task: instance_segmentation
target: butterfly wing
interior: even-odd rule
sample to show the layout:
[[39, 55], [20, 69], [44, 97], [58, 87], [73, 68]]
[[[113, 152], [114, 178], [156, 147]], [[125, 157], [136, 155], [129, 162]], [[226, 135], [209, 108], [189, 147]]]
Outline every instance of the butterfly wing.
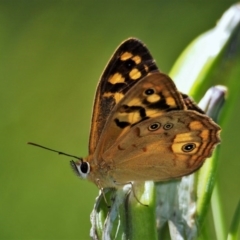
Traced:
[[94, 103], [91, 128], [91, 132], [89, 142], [89, 153], [92, 154], [96, 147], [105, 124], [113, 108], [136, 83], [150, 73], [158, 70], [154, 60], [145, 45], [140, 41], [134, 38], [130, 38], [121, 44], [117, 49], [111, 58], [104, 71], [100, 79], [97, 89]]
[[166, 75], [159, 72], [155, 72], [140, 80], [134, 87], [129, 90], [118, 104], [114, 107], [102, 133], [96, 152], [96, 159], [104, 153], [117, 139], [120, 136], [131, 129], [132, 126], [147, 119], [162, 115], [170, 111], [187, 109], [180, 94], [177, 90], [172, 80]]
[[[114, 107], [126, 94], [134, 85], [146, 76], [159, 71], [157, 66], [147, 47], [139, 40], [134, 38], [130, 38], [123, 42], [116, 50], [106, 67], [100, 79], [96, 92], [92, 116], [92, 120], [89, 143], [89, 155], [93, 154], [99, 141], [101, 134], [108, 119]], [[181, 94], [184, 102], [188, 109], [195, 110], [204, 113], [186, 94]]]
[[198, 112], [202, 114], [206, 114], [205, 113], [192, 99], [186, 94], [181, 93], [181, 95], [183, 99], [184, 103], [186, 106], [188, 110], [193, 110]]
[[148, 119], [135, 125], [118, 139], [115, 142], [102, 156], [105, 162], [111, 166], [108, 175], [112, 177], [117, 183], [125, 183], [129, 181], [144, 181], [148, 180], [159, 181], [177, 178], [191, 173], [198, 169], [203, 163], [205, 159], [211, 155], [213, 148], [220, 142], [219, 133], [221, 128], [208, 117], [191, 110], [179, 111], [172, 111], [160, 116]]

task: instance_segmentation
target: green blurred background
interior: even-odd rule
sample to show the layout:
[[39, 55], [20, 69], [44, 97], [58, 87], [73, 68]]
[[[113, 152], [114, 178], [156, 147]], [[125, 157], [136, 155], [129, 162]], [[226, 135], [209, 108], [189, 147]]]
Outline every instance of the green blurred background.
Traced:
[[[90, 215], [98, 189], [91, 183], [79, 180], [71, 171], [68, 158], [27, 145], [28, 140], [80, 156], [87, 156], [91, 110], [96, 84], [106, 64], [116, 47], [125, 39], [132, 36], [137, 37], [146, 43], [156, 60], [161, 70], [167, 73], [183, 49], [197, 36], [213, 27], [224, 11], [232, 5], [235, 1], [180, 1], [176, 0], [170, 1], [64, 1], [4, 1], [0, 0], [0, 105], [1, 126], [0, 195], [0, 239], [89, 239]], [[232, 127], [223, 133], [222, 149], [225, 154], [220, 160], [218, 177], [226, 223], [228, 227], [239, 197], [240, 165], [237, 152], [240, 139], [239, 132]], [[232, 112], [228, 121], [238, 128], [240, 118], [239, 111]]]

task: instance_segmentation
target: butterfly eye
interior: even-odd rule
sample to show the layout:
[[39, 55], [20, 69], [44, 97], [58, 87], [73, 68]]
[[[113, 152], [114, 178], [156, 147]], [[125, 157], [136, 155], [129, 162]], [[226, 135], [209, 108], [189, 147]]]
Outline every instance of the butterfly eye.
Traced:
[[90, 171], [90, 167], [89, 163], [84, 161], [81, 158], [81, 162], [82, 163], [78, 164], [73, 161], [70, 161], [71, 166], [76, 174], [81, 177], [83, 178], [87, 178], [88, 175]]
[[155, 131], [160, 128], [161, 124], [157, 122], [152, 124], [148, 127], [149, 132], [150, 131]]
[[168, 130], [172, 128], [173, 126], [173, 124], [172, 123], [168, 123], [163, 126], [164, 130]]
[[81, 166], [80, 167], [81, 172], [84, 174], [88, 174], [90, 171], [90, 167], [88, 163], [89, 162], [82, 162]]
[[145, 93], [147, 95], [151, 95], [155, 93], [155, 90], [150, 88], [150, 89], [145, 90], [144, 94]]
[[129, 60], [124, 61], [124, 64], [126, 68], [130, 70], [136, 65], [134, 61], [131, 59], [127, 59]]
[[189, 143], [182, 146], [182, 151], [185, 152], [190, 152], [196, 148], [196, 144], [192, 143]]

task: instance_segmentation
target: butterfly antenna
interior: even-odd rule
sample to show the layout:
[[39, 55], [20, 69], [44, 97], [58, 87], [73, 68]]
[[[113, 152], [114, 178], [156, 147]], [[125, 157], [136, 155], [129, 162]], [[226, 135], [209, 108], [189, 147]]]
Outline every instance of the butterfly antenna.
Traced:
[[72, 155], [66, 153], [56, 150], [43, 146], [35, 143], [30, 142], [26, 143], [37, 147], [39, 147], [47, 150], [58, 153], [59, 155], [63, 155], [75, 158], [81, 161], [82, 161], [82, 158]]

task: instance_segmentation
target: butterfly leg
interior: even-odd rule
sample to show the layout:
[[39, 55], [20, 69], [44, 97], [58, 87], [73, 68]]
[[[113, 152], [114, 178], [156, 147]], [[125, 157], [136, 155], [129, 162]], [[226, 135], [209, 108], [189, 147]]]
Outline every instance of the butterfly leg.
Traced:
[[131, 192], [132, 191], [134, 197], [138, 203], [146, 207], [148, 207], [148, 205], [142, 203], [138, 198], [135, 191], [134, 184], [132, 182], [128, 182], [123, 184], [124, 183], [119, 183], [115, 182], [116, 185], [120, 186], [129, 185], [127, 184], [131, 185], [131, 189], [129, 189], [129, 191], [128, 196]]
[[106, 204], [109, 209], [112, 207], [109, 205], [107, 200], [102, 186], [101, 185], [100, 179], [97, 179], [96, 183], [97, 181], [97, 185], [99, 189], [100, 190]]

